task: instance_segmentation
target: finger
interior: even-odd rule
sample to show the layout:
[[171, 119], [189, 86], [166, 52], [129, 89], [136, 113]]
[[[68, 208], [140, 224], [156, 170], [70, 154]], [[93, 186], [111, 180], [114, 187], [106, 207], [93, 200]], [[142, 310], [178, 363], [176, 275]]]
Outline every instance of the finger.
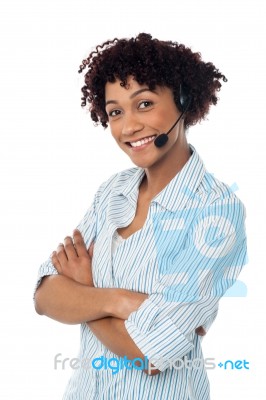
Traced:
[[86, 256], [88, 255], [86, 246], [82, 236], [79, 230], [75, 229], [73, 233], [73, 237], [74, 243], [78, 256]]
[[198, 329], [197, 327], [195, 331], [197, 334], [198, 335], [202, 336], [201, 335], [201, 329], [199, 326]]
[[62, 268], [57, 256], [56, 252], [54, 251], [51, 255], [51, 260], [54, 266], [59, 274], [62, 273]]
[[65, 263], [67, 263], [68, 260], [67, 257], [64, 246], [62, 243], [60, 243], [57, 248], [57, 257], [62, 267], [63, 267]]
[[200, 336], [204, 336], [206, 333], [205, 329], [201, 326], [197, 328], [196, 329], [196, 333]]
[[65, 245], [64, 247], [67, 258], [69, 260], [77, 257], [77, 253], [71, 237], [69, 236], [67, 236], [64, 240]]
[[204, 328], [202, 326], [201, 329], [201, 334], [202, 336], [206, 335], [206, 332]]

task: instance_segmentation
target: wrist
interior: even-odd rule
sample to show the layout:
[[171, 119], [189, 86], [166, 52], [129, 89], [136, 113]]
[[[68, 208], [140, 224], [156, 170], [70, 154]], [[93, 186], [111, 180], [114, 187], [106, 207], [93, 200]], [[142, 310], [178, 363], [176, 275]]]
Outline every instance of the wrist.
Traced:
[[116, 288], [110, 289], [112, 293], [111, 297], [109, 297], [110, 301], [106, 304], [108, 315], [118, 318], [126, 320], [132, 312], [136, 311], [141, 305], [149, 296], [146, 294], [132, 291], [125, 289]]
[[109, 291], [108, 292], [107, 300], [105, 304], [106, 312], [107, 315], [111, 317], [121, 318], [121, 316], [125, 307], [125, 294], [126, 290], [125, 289], [115, 288], [109, 288], [105, 290]]

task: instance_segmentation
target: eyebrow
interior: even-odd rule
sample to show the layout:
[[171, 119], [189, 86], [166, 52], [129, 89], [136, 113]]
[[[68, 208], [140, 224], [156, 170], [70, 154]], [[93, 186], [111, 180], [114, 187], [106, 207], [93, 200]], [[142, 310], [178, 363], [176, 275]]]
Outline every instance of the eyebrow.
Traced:
[[[154, 90], [152, 90], [147, 87], [148, 88], [143, 88], [138, 90], [131, 94], [129, 98], [132, 99], [141, 93], [144, 92], [148, 91], [156, 94], [158, 93]], [[118, 101], [114, 100], [108, 100], [107, 102], [106, 100], [105, 106], [107, 106], [109, 104], [118, 104]]]

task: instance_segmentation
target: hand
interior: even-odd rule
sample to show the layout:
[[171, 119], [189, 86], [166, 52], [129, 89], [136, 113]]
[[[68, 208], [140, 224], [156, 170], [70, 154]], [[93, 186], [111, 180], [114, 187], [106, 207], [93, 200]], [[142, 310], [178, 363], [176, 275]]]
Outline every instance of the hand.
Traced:
[[91, 267], [91, 262], [93, 254], [93, 244], [87, 249], [81, 234], [79, 230], [74, 230], [73, 236], [73, 240], [69, 236], [64, 239], [64, 244], [61, 243], [57, 248], [57, 251], [52, 252], [51, 258], [52, 262], [56, 269], [59, 274], [66, 276], [70, 278], [79, 283], [90, 286], [94, 286], [93, 281]]
[[197, 328], [196, 328], [195, 332], [200, 336], [202, 336], [206, 335], [206, 333], [205, 329], [201, 326]]

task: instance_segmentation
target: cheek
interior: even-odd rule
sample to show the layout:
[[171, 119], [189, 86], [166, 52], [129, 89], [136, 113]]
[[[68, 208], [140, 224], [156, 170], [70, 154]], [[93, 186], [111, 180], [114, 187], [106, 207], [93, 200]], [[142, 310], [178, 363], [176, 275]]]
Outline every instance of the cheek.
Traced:
[[165, 114], [161, 112], [158, 114], [153, 118], [149, 121], [149, 125], [156, 131], [154, 132], [162, 133], [168, 130], [168, 125], [167, 121], [169, 120]]

